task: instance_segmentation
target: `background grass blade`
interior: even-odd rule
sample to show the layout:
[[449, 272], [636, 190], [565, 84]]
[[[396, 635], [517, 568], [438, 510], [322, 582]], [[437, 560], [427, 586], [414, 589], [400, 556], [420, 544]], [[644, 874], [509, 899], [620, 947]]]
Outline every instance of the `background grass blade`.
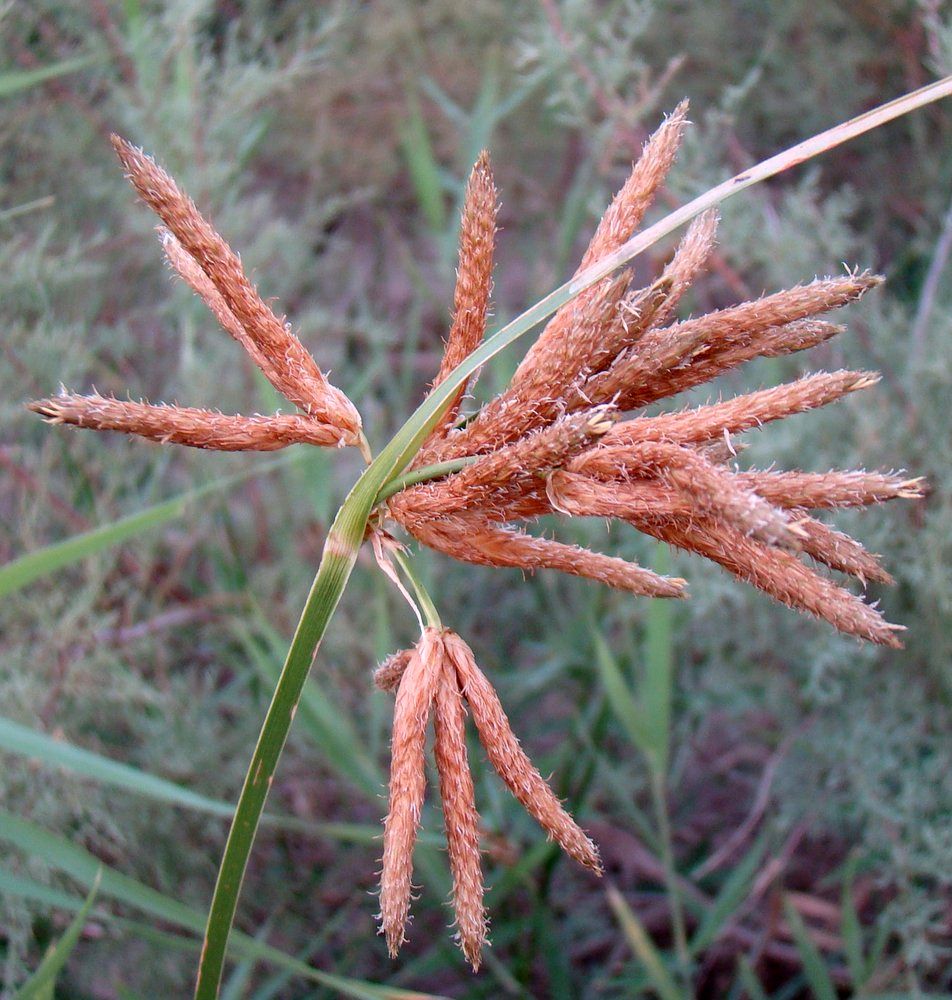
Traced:
[[412, 92], [408, 96], [409, 116], [400, 136], [401, 145], [411, 179], [422, 213], [428, 224], [435, 231], [442, 231], [446, 224], [446, 213], [439, 166], [434, 156], [425, 121], [416, 94]]
[[[655, 600], [648, 604], [645, 632], [645, 667], [640, 691], [644, 714], [649, 731], [649, 754], [658, 773], [667, 774], [670, 753], [672, 708], [674, 691], [673, 618], [674, 609], [670, 600]], [[655, 549], [654, 570], [662, 575], [668, 575], [670, 558], [667, 546], [660, 544]]]
[[784, 899], [784, 912], [803, 964], [803, 972], [810, 986], [811, 994], [818, 1000], [837, 1000], [837, 991], [820, 952], [811, 938], [801, 917], [789, 899]]
[[[154, 800], [227, 818], [233, 816], [234, 808], [230, 803], [208, 797], [176, 783], [37, 731], [0, 716], [0, 749], [17, 755], [34, 758], [50, 766], [61, 767], [105, 785], [124, 789]], [[370, 843], [379, 836], [379, 828], [355, 824], [315, 823], [293, 817], [264, 814], [262, 822], [275, 827], [352, 842]]]
[[0, 98], [5, 98], [22, 91], [30, 89], [52, 79], [76, 72], [89, 66], [98, 61], [95, 56], [84, 56], [58, 62], [47, 66], [24, 70], [8, 70], [0, 75]]
[[651, 734], [650, 725], [629, 687], [614, 655], [604, 638], [598, 630], [593, 627], [592, 636], [595, 647], [596, 661], [602, 680], [608, 704], [636, 748], [649, 757], [651, 750]]
[[85, 900], [66, 930], [56, 945], [50, 949], [35, 972], [16, 994], [16, 1000], [42, 1000], [53, 997], [56, 979], [76, 945], [89, 915], [98, 892], [101, 876], [101, 868]]
[[190, 505], [201, 498], [226, 489], [251, 477], [272, 471], [279, 466], [300, 456], [290, 454], [277, 460], [256, 464], [242, 473], [217, 479], [207, 484], [133, 514], [29, 553], [0, 566], [0, 599], [46, 575], [119, 544], [142, 533], [183, 515]]
[[685, 1000], [665, 964], [663, 958], [635, 913], [631, 909], [616, 887], [609, 885], [606, 890], [608, 901], [623, 932], [632, 949], [643, 964], [654, 986], [662, 1000]]
[[731, 871], [710, 908], [706, 910], [698, 928], [690, 943], [690, 951], [692, 955], [698, 955], [716, 940], [726, 924], [748, 894], [764, 853], [767, 839], [763, 836], [750, 850], [740, 863]]
[[[89, 852], [29, 821], [0, 810], [0, 840], [13, 844], [27, 854], [41, 859], [84, 885], [91, 886], [100, 878], [99, 895], [131, 906], [155, 918], [200, 935], [206, 922], [202, 913], [104, 865]], [[379, 985], [322, 972], [253, 937], [237, 931], [232, 934], [229, 946], [236, 956], [265, 962], [287, 970], [300, 977], [335, 991], [339, 995], [369, 1000], [444, 1000], [434, 995]], [[0, 890], [72, 910], [78, 909], [82, 902], [28, 880], [0, 870]], [[130, 923], [110, 917], [122, 926]], [[199, 943], [197, 938], [192, 943], [197, 950]]]

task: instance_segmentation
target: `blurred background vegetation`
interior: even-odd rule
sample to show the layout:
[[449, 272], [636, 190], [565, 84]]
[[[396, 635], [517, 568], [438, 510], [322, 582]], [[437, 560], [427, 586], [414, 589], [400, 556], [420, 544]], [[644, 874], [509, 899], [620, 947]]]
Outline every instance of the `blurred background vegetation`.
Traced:
[[[11, 997], [65, 932], [102, 862], [103, 883], [55, 994], [83, 999], [188, 995], [201, 925], [243, 770], [335, 509], [358, 471], [355, 456], [299, 450], [285, 458], [199, 453], [43, 426], [21, 404], [67, 386], [244, 412], [274, 410], [275, 397], [199, 303], [163, 266], [148, 212], [136, 204], [106, 141], [115, 130], [154, 153], [208, 213], [335, 380], [357, 401], [375, 448], [410, 414], [437, 365], [453, 290], [456, 215], [463, 182], [480, 148], [491, 149], [502, 196], [495, 288], [495, 320], [511, 318], [570, 274], [595, 221], [663, 112], [689, 95], [694, 123], [666, 194], [673, 205], [797, 139], [952, 70], [952, 14], [937, 0], [734, 2], [381, 0], [360, 4], [249, 0], [11, 2], [0, 9], [0, 313], [2, 320], [0, 490], [0, 894], [0, 985]], [[411, 939], [399, 963], [389, 961], [373, 920], [391, 706], [369, 683], [374, 663], [415, 636], [412, 616], [370, 562], [357, 571], [325, 645], [276, 782], [244, 891], [227, 997], [380, 996], [367, 987], [293, 978], [285, 954], [342, 977], [456, 997], [942, 996], [952, 985], [952, 582], [951, 405], [952, 108], [940, 103], [731, 201], [724, 209], [719, 263], [683, 308], [696, 313], [856, 264], [886, 273], [888, 284], [846, 313], [849, 333], [807, 356], [759, 361], [719, 388], [728, 393], [825, 367], [878, 368], [885, 378], [875, 392], [753, 435], [741, 461], [804, 468], [904, 468], [931, 481], [928, 500], [837, 519], [882, 555], [899, 584], [879, 595], [891, 619], [909, 626], [905, 652], [864, 648], [745, 589], [708, 564], [663, 552], [636, 535], [575, 522], [561, 531], [688, 576], [693, 598], [673, 608], [542, 572], [535, 580], [423, 557], [443, 618], [472, 644], [532, 755], [603, 849], [605, 882], [573, 869], [485, 773], [476, 789], [491, 849], [486, 859], [493, 944], [485, 970], [473, 978], [450, 941], [439, 810], [427, 813]], [[661, 788], [670, 814], [670, 837], [653, 811], [650, 772], [633, 742], [625, 706], [670, 677], [673, 702]], [[690, 966], [677, 963], [662, 861], [671, 851], [690, 935]], [[518, 358], [510, 351], [482, 374], [478, 395], [499, 390]], [[78, 552], [54, 546], [98, 526]]]

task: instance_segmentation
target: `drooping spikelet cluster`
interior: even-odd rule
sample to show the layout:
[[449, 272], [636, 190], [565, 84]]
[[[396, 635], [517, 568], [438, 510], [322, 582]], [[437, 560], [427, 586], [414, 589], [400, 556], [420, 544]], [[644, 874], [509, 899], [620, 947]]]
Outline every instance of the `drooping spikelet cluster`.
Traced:
[[32, 402], [29, 407], [54, 423], [131, 433], [163, 443], [174, 443], [215, 450], [275, 450], [297, 442], [321, 446], [364, 445], [359, 415], [350, 400], [329, 382], [287, 323], [273, 314], [245, 274], [239, 258], [164, 170], [136, 147], [114, 135], [113, 146], [137, 192], [163, 222], [160, 234], [168, 263], [204, 301], [226, 332], [246, 350], [276, 390], [301, 410], [301, 414], [246, 417], [193, 408], [128, 401], [96, 395], [78, 395], [62, 390], [58, 397]]
[[385, 823], [380, 899], [381, 931], [385, 934], [391, 954], [395, 956], [404, 940], [411, 896], [412, 854], [421, 815], [425, 788], [424, 757], [427, 725], [431, 712], [434, 719], [434, 750], [441, 792], [448, 852], [453, 880], [453, 897], [458, 941], [469, 963], [477, 969], [487, 931], [479, 848], [478, 818], [465, 740], [465, 720], [467, 704], [490, 763], [523, 806], [571, 857], [600, 875], [602, 866], [596, 848], [567, 812], [521, 748], [492, 685], [477, 666], [470, 647], [453, 631], [426, 627], [416, 647], [392, 655], [375, 673], [375, 683], [384, 690], [396, 691], [388, 813]]
[[[824, 279], [680, 322], [673, 317], [680, 298], [702, 270], [714, 244], [717, 217], [708, 212], [695, 219], [659, 278], [646, 288], [630, 288], [630, 273], [602, 280], [557, 311], [520, 365], [507, 389], [463, 423], [440, 425], [416, 460], [417, 467], [457, 459], [468, 464], [455, 474], [408, 488], [388, 501], [392, 516], [423, 543], [466, 562], [528, 569], [553, 568], [650, 596], [681, 596], [685, 581], [661, 577], [632, 563], [526, 533], [519, 524], [549, 513], [619, 519], [660, 540], [708, 558], [787, 605], [821, 617], [843, 632], [884, 645], [898, 646], [897, 627], [884, 621], [877, 610], [815, 568], [818, 563], [865, 581], [890, 582], [889, 574], [859, 543], [813, 517], [811, 511], [921, 495], [921, 482], [888, 473], [736, 471], [732, 435], [829, 403], [877, 383], [875, 373], [846, 371], [809, 375], [797, 381], [704, 406], [652, 416], [625, 415], [707, 381], [755, 357], [787, 354], [821, 344], [843, 328], [815, 317], [857, 299], [882, 280], [865, 272]], [[491, 236], [497, 205], [487, 162], [478, 162], [468, 189], [461, 241], [455, 317], [445, 355], [455, 361], [476, 346], [474, 324], [468, 323], [463, 344], [461, 317], [485, 317], [491, 281]], [[686, 104], [662, 123], [601, 221], [580, 265], [580, 271], [619, 248], [637, 227], [673, 161], [685, 126]]]

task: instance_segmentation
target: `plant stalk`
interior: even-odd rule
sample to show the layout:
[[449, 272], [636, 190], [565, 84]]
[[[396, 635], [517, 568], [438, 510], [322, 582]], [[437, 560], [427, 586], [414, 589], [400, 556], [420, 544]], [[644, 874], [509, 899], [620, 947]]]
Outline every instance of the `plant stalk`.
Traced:
[[690, 983], [690, 958], [683, 905], [674, 862], [673, 843], [664, 774], [657, 767], [651, 766], [650, 771], [650, 780], [652, 800], [657, 824], [661, 850], [661, 859], [664, 872], [665, 886], [669, 901], [676, 957], [681, 978], [686, 985]]

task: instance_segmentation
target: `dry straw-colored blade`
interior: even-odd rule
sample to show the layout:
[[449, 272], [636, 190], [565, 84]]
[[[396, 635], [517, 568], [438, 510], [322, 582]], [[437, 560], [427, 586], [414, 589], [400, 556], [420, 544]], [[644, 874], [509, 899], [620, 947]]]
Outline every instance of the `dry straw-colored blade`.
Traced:
[[246, 276], [239, 258], [167, 173], [142, 151], [118, 136], [113, 136], [113, 146], [131, 181], [142, 198], [159, 217], [187, 254], [192, 258], [220, 295], [231, 314], [257, 346], [257, 354], [267, 358], [266, 374], [277, 379], [281, 393], [311, 416], [340, 428], [355, 441], [360, 430], [360, 419], [354, 406], [344, 394], [329, 383], [312, 358], [286, 323], [276, 317]]
[[251, 416], [229, 415], [206, 409], [120, 400], [95, 394], [83, 395], [62, 392], [58, 396], [29, 403], [29, 408], [52, 423], [137, 435], [163, 444], [172, 443], [205, 449], [225, 451], [273, 451], [298, 443], [322, 446], [337, 445], [340, 440], [340, 429], [300, 415]]
[[494, 688], [479, 669], [469, 647], [453, 633], [447, 633], [445, 641], [447, 654], [456, 670], [459, 685], [468, 704], [488, 759], [515, 797], [546, 831], [574, 859], [597, 874], [601, 874], [602, 867], [597, 848], [563, 807], [549, 786], [532, 764], [513, 732]]
[[442, 669], [442, 643], [435, 629], [427, 629], [409, 659], [397, 690], [393, 724], [388, 814], [385, 820], [380, 895], [380, 914], [381, 932], [385, 935], [391, 956], [395, 956], [404, 942], [412, 888], [412, 861], [425, 793], [425, 740], [427, 723]]
[[448, 853], [453, 880], [453, 901], [459, 945], [474, 971], [481, 965], [481, 953], [487, 937], [487, 919], [483, 899], [484, 890], [480, 859], [479, 836], [479, 817], [476, 809], [474, 788], [469, 766], [465, 735], [465, 710], [456, 671], [447, 656], [435, 697], [435, 734], [434, 747], [441, 794]]

